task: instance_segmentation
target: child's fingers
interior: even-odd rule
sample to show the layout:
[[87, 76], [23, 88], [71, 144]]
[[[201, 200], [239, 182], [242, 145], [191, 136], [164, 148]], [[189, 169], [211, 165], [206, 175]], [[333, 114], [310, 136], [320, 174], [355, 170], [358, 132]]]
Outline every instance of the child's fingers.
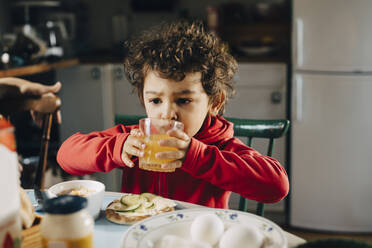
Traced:
[[160, 166], [164, 169], [178, 168], [182, 167], [182, 161], [178, 160], [165, 164], [163, 164]]
[[133, 146], [130, 146], [124, 151], [128, 154], [133, 156], [142, 157], [144, 154], [145, 153], [141, 150]]
[[158, 144], [162, 146], [175, 147], [179, 149], [183, 149], [187, 148], [189, 143], [179, 139], [175, 138], [170, 138], [172, 139], [168, 139], [160, 140], [159, 139]]
[[132, 168], [134, 165], [134, 164], [129, 157], [127, 153], [123, 152], [121, 157], [124, 164], [127, 166]]
[[177, 138], [182, 140], [186, 142], [189, 142], [190, 141], [190, 137], [184, 132], [182, 130], [172, 129], [173, 130], [169, 130], [167, 133], [169, 136]]
[[184, 158], [185, 154], [183, 151], [177, 150], [178, 151], [173, 151], [159, 152], [155, 154], [155, 157], [159, 159], [180, 159]]
[[130, 132], [130, 134], [137, 137], [141, 137], [142, 136], [142, 132], [138, 129], [132, 129]]
[[127, 139], [124, 144], [122, 152], [122, 159], [124, 163], [130, 167], [132, 167], [135, 165], [134, 164], [131, 159], [132, 156], [143, 157], [144, 153], [143, 149], [145, 148], [145, 144], [137, 137], [133, 136], [134, 135], [129, 135]]
[[135, 139], [131, 139], [131, 145], [141, 150], [142, 150], [146, 147], [145, 143], [140, 140], [136, 138]]

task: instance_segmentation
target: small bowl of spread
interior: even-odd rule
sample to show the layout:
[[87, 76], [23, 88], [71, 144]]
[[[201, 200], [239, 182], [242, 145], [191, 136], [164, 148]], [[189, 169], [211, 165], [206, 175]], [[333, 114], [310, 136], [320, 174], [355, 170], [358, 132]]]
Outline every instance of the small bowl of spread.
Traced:
[[56, 184], [49, 188], [47, 192], [50, 197], [56, 197], [62, 195], [74, 195], [81, 196], [87, 198], [88, 202], [87, 210], [93, 217], [95, 219], [99, 217], [100, 211], [102, 205], [105, 189], [105, 185], [101, 182], [90, 180], [70, 180], [72, 181], [67, 181]]

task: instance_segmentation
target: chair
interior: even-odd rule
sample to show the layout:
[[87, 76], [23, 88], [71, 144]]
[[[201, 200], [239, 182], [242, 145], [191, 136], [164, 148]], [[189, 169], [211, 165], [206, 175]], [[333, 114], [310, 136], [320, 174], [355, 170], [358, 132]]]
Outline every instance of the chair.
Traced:
[[[251, 146], [253, 138], [261, 138], [268, 139], [268, 144], [267, 155], [271, 156], [273, 151], [274, 145], [274, 140], [283, 136], [287, 133], [289, 126], [289, 121], [284, 119], [282, 120], [258, 120], [248, 119], [232, 118], [226, 117], [226, 119], [234, 124], [234, 136], [239, 137], [247, 137], [247, 145]], [[118, 124], [131, 125], [138, 124], [138, 120], [145, 116], [127, 115], [115, 115], [115, 123]], [[247, 211], [248, 200], [241, 196], [239, 203], [239, 210], [243, 211]], [[256, 215], [264, 216], [264, 203], [257, 203]]]
[[42, 137], [40, 151], [40, 156], [35, 178], [34, 183], [34, 188], [44, 189], [44, 176], [46, 168], [48, 152], [48, 148], [50, 137], [51, 126], [54, 113], [60, 108], [61, 103], [60, 98], [51, 93], [46, 94], [41, 97], [29, 96], [22, 95], [19, 91], [17, 87], [13, 86], [5, 85], [0, 85], [0, 115], [7, 116], [14, 113], [19, 112], [32, 110], [40, 113], [44, 114], [43, 119], [42, 130]]
[[[246, 119], [234, 118], [226, 117], [226, 119], [234, 124], [234, 136], [239, 137], [247, 137], [247, 145], [251, 147], [253, 138], [262, 138], [268, 140], [267, 156], [272, 156], [273, 151], [274, 147], [274, 140], [283, 136], [287, 133], [289, 126], [289, 120], [281, 119], [283, 120], [260, 120]], [[240, 195], [239, 210], [243, 211], [247, 211], [248, 200]], [[264, 217], [264, 203], [257, 203], [256, 214]]]

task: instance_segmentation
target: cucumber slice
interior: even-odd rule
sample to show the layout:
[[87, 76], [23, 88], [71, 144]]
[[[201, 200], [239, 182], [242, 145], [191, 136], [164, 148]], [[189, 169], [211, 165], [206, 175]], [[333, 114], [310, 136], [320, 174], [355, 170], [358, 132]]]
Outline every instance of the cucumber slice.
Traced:
[[151, 193], [149, 193], [145, 192], [147, 193], [142, 193], [141, 196], [145, 197], [149, 202], [156, 197], [157, 197], [157, 196]]
[[121, 203], [122, 207], [123, 208], [117, 209], [114, 210], [117, 212], [134, 212], [142, 206], [142, 205], [143, 204], [140, 203], [136, 204], [129, 206], [122, 204]]
[[128, 194], [130, 195], [126, 195], [122, 196], [120, 200], [122, 204], [127, 205], [125, 206], [130, 206], [145, 203], [143, 202], [147, 202], [147, 198], [144, 197], [140, 195], [132, 194]]
[[113, 202], [115, 203], [111, 203], [109, 207], [108, 205], [108, 208], [116, 211], [116, 210], [120, 210], [124, 208], [125, 208], [127, 207], [120, 202]]
[[146, 209], [151, 209], [155, 207], [155, 203], [151, 202], [146, 202], [144, 206]]

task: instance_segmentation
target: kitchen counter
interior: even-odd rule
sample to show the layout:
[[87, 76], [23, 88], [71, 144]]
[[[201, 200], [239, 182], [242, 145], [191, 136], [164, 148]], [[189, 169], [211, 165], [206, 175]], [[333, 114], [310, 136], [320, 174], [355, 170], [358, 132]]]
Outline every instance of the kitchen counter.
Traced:
[[[38, 64], [19, 67], [7, 69], [0, 70], [0, 77], [11, 77], [24, 76], [36, 74], [45, 72], [56, 69], [61, 68], [78, 65], [79, 64], [95, 64], [118, 63], [123, 63], [123, 59], [115, 56], [90, 56], [78, 58], [67, 59], [52, 63], [43, 62]], [[271, 63], [280, 62], [287, 63], [288, 59], [284, 57], [280, 57], [236, 57], [238, 62], [253, 63]]]
[[10, 77], [23, 76], [35, 74], [44, 72], [49, 71], [55, 69], [72, 66], [79, 64], [79, 59], [75, 58], [71, 59], [62, 60], [54, 63], [49, 63], [45, 62], [38, 64], [20, 67], [3, 70], [0, 70], [0, 78], [3, 77]]

